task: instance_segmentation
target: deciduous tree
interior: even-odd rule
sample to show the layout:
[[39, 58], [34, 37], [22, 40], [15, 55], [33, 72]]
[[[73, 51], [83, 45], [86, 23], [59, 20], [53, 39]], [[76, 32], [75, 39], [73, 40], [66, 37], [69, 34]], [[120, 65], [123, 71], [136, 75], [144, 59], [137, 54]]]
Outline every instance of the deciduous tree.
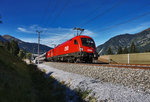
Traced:
[[25, 54], [26, 53], [22, 50], [20, 50], [18, 55], [22, 60], [24, 58]]

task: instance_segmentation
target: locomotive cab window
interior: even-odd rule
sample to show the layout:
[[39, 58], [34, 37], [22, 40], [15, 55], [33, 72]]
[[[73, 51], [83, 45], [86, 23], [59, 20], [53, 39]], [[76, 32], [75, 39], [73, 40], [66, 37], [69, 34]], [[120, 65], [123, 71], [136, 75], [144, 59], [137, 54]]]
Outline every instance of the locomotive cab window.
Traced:
[[74, 40], [74, 44], [78, 45], [76, 44], [78, 44], [77, 40]]
[[81, 38], [82, 44], [84, 46], [93, 47], [94, 49], [95, 45], [95, 44], [93, 40], [89, 38]]

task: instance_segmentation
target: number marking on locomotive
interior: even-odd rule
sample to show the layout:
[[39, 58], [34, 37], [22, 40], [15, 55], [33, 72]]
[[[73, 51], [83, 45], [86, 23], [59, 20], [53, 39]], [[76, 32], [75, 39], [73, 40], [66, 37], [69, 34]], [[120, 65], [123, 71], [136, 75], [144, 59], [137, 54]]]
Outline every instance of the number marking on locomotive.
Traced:
[[68, 51], [69, 50], [69, 46], [65, 46], [64, 49], [64, 51]]

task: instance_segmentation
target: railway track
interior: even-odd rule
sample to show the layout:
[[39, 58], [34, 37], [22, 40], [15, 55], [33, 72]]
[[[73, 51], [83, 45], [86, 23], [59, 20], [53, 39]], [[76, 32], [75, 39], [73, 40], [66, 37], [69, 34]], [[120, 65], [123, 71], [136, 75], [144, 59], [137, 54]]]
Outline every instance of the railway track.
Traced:
[[[94, 63], [71, 63], [72, 64], [86, 65], [93, 66], [100, 66], [104, 67], [117, 68], [126, 68], [139, 69], [148, 69], [146, 70], [150, 69], [150, 64], [108, 64]], [[63, 63], [70, 64], [70, 63], [64, 62], [56, 62], [59, 63]]]
[[121, 68], [126, 68], [139, 69], [150, 69], [150, 65], [141, 65], [137, 64], [139, 65], [127, 64], [92, 64], [98, 66], [108, 67]]

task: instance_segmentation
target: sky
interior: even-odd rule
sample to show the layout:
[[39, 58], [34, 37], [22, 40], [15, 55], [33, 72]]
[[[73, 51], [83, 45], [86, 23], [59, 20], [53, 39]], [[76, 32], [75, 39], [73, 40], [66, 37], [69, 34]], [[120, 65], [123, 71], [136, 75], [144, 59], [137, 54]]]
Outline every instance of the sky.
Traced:
[[0, 13], [1, 19], [3, 23], [0, 26], [0, 35], [8, 34], [15, 37], [27, 42], [34, 42], [34, 43], [38, 42], [38, 34], [35, 30], [41, 31], [40, 39], [40, 43], [53, 47], [55, 43], [57, 45], [75, 36], [77, 32], [72, 28], [77, 27], [85, 29], [85, 31], [81, 34], [87, 35], [93, 38], [96, 44], [96, 46], [100, 45], [104, 43], [112, 37], [118, 35], [127, 33], [134, 34], [139, 32], [150, 27], [150, 0], [0, 0]]

